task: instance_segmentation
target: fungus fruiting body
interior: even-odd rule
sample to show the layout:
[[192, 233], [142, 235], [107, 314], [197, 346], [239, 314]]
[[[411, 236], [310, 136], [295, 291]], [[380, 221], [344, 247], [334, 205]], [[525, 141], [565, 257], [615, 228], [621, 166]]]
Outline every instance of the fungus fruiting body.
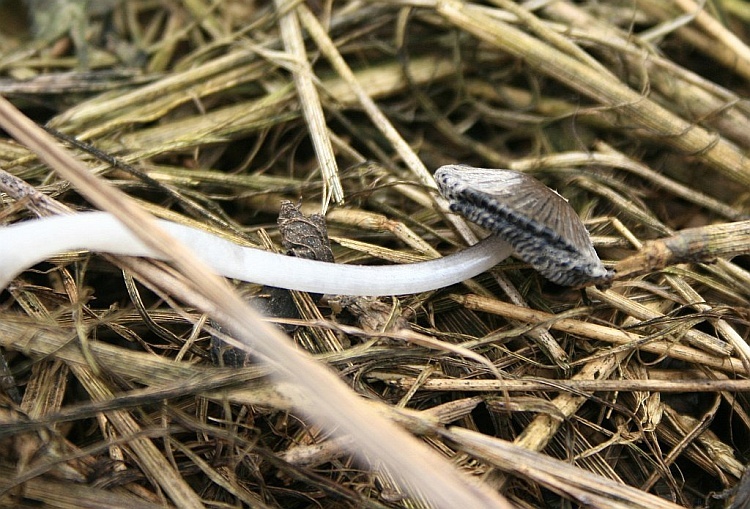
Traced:
[[[491, 170], [452, 165], [439, 168], [435, 175], [439, 188], [449, 201], [452, 209], [491, 231], [492, 235], [473, 246], [444, 258], [411, 264], [376, 266], [346, 265], [289, 257], [235, 244], [205, 231], [167, 221], [159, 221], [158, 225], [177, 240], [191, 246], [198, 255], [218, 273], [224, 276], [278, 287], [319, 293], [378, 296], [414, 293], [442, 288], [473, 277], [489, 269], [514, 252], [552, 281], [562, 285], [577, 286], [607, 282], [612, 276], [598, 258], [585, 228], [569, 204], [560, 196], [532, 177], [508, 170]], [[4, 288], [20, 272], [57, 254], [80, 249], [119, 255], [159, 257], [110, 213], [86, 212], [21, 222], [0, 229], [0, 288]]]

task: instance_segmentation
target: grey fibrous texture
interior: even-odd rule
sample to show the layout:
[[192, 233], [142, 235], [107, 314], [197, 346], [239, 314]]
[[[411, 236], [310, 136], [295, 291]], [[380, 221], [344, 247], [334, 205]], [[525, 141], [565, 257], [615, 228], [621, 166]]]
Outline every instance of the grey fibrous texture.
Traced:
[[451, 210], [459, 213], [504, 239], [512, 246], [517, 257], [528, 263], [549, 280], [560, 285], [573, 286], [601, 285], [611, 282], [613, 273], [604, 267], [592, 245], [588, 232], [578, 216], [566, 200], [533, 177], [520, 172], [510, 170], [488, 169], [457, 165], [446, 165], [435, 171], [435, 179], [441, 192], [450, 203]]

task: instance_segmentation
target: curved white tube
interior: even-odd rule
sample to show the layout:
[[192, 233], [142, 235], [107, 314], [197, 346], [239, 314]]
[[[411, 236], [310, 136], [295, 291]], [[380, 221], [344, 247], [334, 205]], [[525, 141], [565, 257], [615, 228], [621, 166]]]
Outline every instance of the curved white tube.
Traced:
[[[277, 287], [319, 293], [365, 296], [378, 296], [416, 293], [445, 287], [473, 277], [489, 269], [512, 254], [511, 245], [493, 235], [471, 247], [449, 256], [433, 260], [411, 264], [379, 266], [346, 265], [315, 261], [292, 257], [241, 246], [201, 230], [159, 219], [158, 224], [170, 234], [193, 249], [196, 254], [220, 275]], [[145, 245], [111, 214], [102, 212], [86, 212], [27, 221], [0, 228], [0, 289], [5, 288], [12, 279], [24, 270], [54, 255], [81, 249], [120, 255], [162, 258]]]

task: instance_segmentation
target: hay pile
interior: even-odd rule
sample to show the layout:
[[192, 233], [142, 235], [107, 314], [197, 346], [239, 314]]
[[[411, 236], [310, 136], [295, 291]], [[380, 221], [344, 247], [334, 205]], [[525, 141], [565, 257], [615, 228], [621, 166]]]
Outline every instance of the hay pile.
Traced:
[[[453, 162], [530, 172], [566, 197], [584, 220], [603, 261], [619, 270], [611, 289], [568, 290], [551, 285], [519, 261], [507, 260], [492, 273], [441, 291], [374, 300], [284, 292], [285, 311], [262, 322], [219, 282], [180, 259], [173, 265], [80, 252], [63, 255], [26, 272], [0, 295], [0, 373], [0, 505], [22, 507], [507, 507], [746, 507], [750, 480], [743, 479], [750, 447], [748, 314], [750, 183], [750, 137], [748, 5], [738, 1], [710, 2], [702, 8], [690, 0], [627, 2], [490, 2], [484, 5], [453, 1], [296, 3], [206, 2], [101, 2], [91, 11], [83, 1], [0, 3], [0, 94], [49, 131], [86, 167], [48, 161], [56, 146], [35, 133], [41, 147], [0, 137], [2, 221], [6, 224], [63, 211], [95, 208], [136, 215], [135, 204], [158, 217], [201, 226], [239, 242], [278, 250], [281, 243], [276, 217], [283, 199], [300, 204], [304, 214], [324, 212], [336, 263], [406, 263], [459, 251], [473, 231], [438, 206], [431, 171]], [[256, 303], [273, 290], [235, 281], [236, 292]], [[5, 109], [0, 126], [12, 133]], [[143, 222], [141, 233], [159, 235]]]

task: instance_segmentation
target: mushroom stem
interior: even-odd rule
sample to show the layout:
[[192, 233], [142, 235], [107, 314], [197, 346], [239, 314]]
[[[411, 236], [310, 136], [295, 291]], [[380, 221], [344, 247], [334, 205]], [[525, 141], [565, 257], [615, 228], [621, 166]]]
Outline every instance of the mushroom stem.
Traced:
[[[239, 245], [201, 230], [160, 219], [157, 224], [178, 240], [192, 246], [197, 255], [218, 273], [226, 277], [289, 289], [319, 293], [365, 296], [378, 296], [416, 293], [445, 287], [473, 277], [487, 270], [512, 254], [512, 247], [494, 234], [471, 247], [446, 257], [418, 263], [382, 266], [345, 265], [295, 258]], [[104, 212], [86, 212], [27, 221], [0, 228], [0, 289], [5, 288], [13, 278], [26, 269], [55, 255], [74, 250], [85, 250], [121, 255], [160, 258], [112, 215]]]

